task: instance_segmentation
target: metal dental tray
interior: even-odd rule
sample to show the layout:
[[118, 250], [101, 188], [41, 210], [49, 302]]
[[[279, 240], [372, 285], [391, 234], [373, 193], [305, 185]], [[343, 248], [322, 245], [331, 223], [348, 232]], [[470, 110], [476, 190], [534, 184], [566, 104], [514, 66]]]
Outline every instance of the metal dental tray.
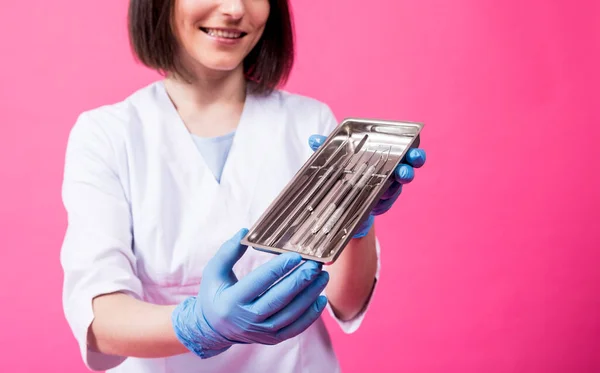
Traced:
[[383, 194], [394, 180], [393, 171], [411, 147], [419, 147], [422, 124], [418, 123], [352, 118], [348, 118], [341, 123], [296, 174], [248, 232], [242, 243], [258, 250], [274, 253], [297, 252], [305, 259], [330, 264], [334, 262]]

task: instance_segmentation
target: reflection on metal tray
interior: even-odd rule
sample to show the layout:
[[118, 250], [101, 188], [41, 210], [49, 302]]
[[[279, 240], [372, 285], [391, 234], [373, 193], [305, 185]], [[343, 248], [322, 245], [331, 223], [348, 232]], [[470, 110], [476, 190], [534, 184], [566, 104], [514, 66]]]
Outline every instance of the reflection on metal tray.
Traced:
[[393, 180], [392, 172], [410, 148], [419, 146], [422, 124], [418, 123], [349, 118], [343, 121], [296, 174], [250, 230], [242, 243], [255, 249], [274, 253], [297, 252], [305, 258], [327, 264], [334, 262], [341, 253], [343, 249]]

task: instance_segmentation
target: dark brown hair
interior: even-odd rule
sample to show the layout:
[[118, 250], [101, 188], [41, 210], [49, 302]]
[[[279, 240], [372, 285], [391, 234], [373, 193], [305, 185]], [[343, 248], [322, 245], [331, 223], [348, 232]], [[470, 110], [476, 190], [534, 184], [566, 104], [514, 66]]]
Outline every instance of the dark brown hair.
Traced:
[[[171, 27], [175, 0], [130, 0], [128, 15], [128, 27], [130, 43], [135, 56], [141, 63], [162, 73], [170, 72], [189, 81], [192, 77], [177, 58], [178, 43]], [[254, 82], [252, 89], [254, 93], [266, 94], [287, 81], [294, 62], [294, 42], [293, 29], [288, 0], [269, 0], [270, 6], [270, 13], [262, 37], [254, 48], [244, 60], [244, 72], [248, 80]]]

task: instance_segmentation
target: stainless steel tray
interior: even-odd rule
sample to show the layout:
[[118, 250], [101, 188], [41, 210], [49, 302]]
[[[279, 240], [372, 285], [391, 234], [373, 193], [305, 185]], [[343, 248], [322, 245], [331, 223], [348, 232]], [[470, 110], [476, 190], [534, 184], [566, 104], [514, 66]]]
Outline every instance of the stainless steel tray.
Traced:
[[362, 222], [366, 219], [374, 206], [393, 181], [393, 171], [411, 147], [419, 147], [422, 124], [418, 123], [354, 118], [346, 118], [334, 131], [325, 142], [307, 161], [257, 221], [241, 242], [258, 250], [272, 253], [297, 252], [305, 259], [330, 264], [337, 259]]

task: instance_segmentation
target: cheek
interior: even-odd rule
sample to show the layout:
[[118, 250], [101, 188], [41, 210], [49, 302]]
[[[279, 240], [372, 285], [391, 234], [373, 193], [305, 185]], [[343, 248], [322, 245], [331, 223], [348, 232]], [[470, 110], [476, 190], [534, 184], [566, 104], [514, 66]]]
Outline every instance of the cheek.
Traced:
[[201, 0], [200, 1], [196, 0], [176, 0], [175, 5], [175, 11], [183, 17], [186, 18], [190, 18], [197, 17], [199, 13], [206, 12], [206, 8], [210, 5], [209, 2]]
[[190, 0], [178, 0], [175, 5], [174, 16], [174, 23], [179, 33], [183, 36], [188, 33], [196, 31], [196, 24], [210, 13], [210, 9], [206, 1]]
[[270, 5], [268, 0], [257, 0], [252, 8], [249, 13], [251, 21], [254, 27], [261, 30], [264, 29], [270, 13]]
[[177, 1], [174, 13], [173, 23], [174, 31], [176, 37], [180, 48], [181, 48], [180, 52], [186, 52], [193, 55], [198, 44], [202, 42], [200, 38], [200, 32], [197, 26], [210, 12], [206, 5], [206, 1], [190, 0], [180, 0], [182, 1]]

